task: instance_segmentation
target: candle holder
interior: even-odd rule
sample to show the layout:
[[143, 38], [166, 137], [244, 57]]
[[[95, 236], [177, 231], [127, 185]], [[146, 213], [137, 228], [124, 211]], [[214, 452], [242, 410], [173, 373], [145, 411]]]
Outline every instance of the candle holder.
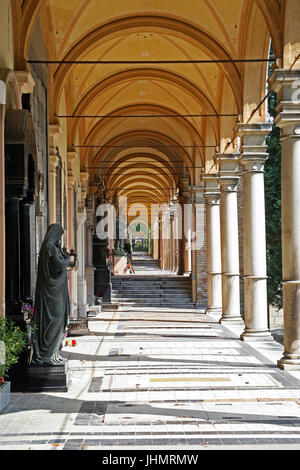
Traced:
[[74, 249], [72, 248], [69, 253], [65, 247], [61, 249], [63, 250], [64, 256], [69, 256], [70, 258], [69, 268], [72, 270], [77, 271], [78, 269], [79, 264], [78, 261], [78, 256]]

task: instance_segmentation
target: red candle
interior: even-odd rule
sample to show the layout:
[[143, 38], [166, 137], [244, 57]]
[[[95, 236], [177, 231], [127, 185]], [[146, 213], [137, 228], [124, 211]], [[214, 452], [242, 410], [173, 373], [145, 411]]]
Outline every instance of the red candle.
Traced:
[[72, 346], [75, 346], [76, 344], [76, 340], [72, 340]]

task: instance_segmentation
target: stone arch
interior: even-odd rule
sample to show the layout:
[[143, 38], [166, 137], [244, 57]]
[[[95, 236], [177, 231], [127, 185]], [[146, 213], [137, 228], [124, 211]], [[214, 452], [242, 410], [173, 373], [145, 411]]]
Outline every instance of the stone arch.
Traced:
[[[166, 32], [169, 31], [173, 34], [191, 42], [199, 46], [212, 58], [230, 60], [230, 55], [222, 45], [217, 40], [198, 28], [179, 19], [170, 17], [166, 18], [159, 15], [146, 15], [142, 14], [118, 19], [102, 25], [86, 34], [75, 44], [71, 48], [64, 58], [67, 61], [73, 61], [78, 59], [95, 47], [98, 42], [109, 36], [119, 35], [122, 31], [144, 28], [153, 28], [157, 30]], [[238, 109], [240, 107], [242, 94], [240, 78], [240, 74], [236, 65], [232, 62], [218, 64], [224, 72], [231, 85], [232, 91], [235, 97]], [[72, 64], [60, 64], [55, 73], [55, 85], [54, 94], [55, 98], [54, 109], [57, 109], [57, 105], [66, 79], [73, 66]]]

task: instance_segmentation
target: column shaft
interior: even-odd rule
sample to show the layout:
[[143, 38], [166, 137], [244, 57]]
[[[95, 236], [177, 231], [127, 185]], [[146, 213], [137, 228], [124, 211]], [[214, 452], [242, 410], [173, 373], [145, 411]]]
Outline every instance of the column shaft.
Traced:
[[238, 124], [238, 131], [242, 138], [242, 147], [241, 162], [244, 166], [243, 179], [243, 207], [244, 255], [244, 312], [245, 330], [240, 338], [245, 341], [251, 341], [272, 340], [268, 326], [267, 282], [266, 263], [265, 207], [264, 194], [264, 164], [267, 158], [265, 139], [271, 128], [271, 124], [267, 123], [257, 123], [250, 125]]
[[221, 323], [226, 322], [241, 324], [243, 323], [240, 313], [240, 287], [239, 264], [239, 250], [238, 227], [237, 200], [237, 186], [239, 179], [237, 175], [238, 165], [238, 156], [235, 154], [227, 154], [216, 157], [220, 162], [220, 177], [219, 179], [221, 191], [221, 214], [220, 218], [221, 226], [221, 249], [222, 271], [222, 314]]
[[211, 313], [222, 314], [222, 283], [221, 250], [220, 225], [220, 194], [217, 182], [216, 177], [203, 176], [206, 184], [206, 191], [204, 195], [206, 202], [206, 237], [207, 259], [207, 306], [206, 313]]
[[283, 284], [284, 326], [284, 355], [278, 362], [278, 366], [282, 369], [300, 370], [300, 209], [300, 106], [299, 93], [294, 84], [300, 81], [300, 70], [275, 70], [270, 78], [270, 85], [277, 93], [279, 103], [277, 107], [278, 113], [275, 122], [281, 128], [282, 156], [281, 192], [282, 196], [282, 250]]

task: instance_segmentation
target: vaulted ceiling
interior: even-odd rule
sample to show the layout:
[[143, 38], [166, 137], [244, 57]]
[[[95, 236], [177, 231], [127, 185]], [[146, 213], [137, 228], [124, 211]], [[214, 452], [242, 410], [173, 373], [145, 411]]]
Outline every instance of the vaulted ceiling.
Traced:
[[[279, 2], [271, 0], [129, 0], [24, 0], [22, 6], [29, 27], [35, 16], [39, 16], [49, 59], [65, 62], [50, 64], [51, 80], [51, 119], [57, 122], [67, 121], [69, 150], [76, 148], [80, 155], [82, 171], [89, 171], [90, 184], [102, 182], [110, 194], [126, 195], [131, 203], [168, 201], [184, 180], [197, 185], [201, 172], [208, 172], [214, 164], [213, 157], [216, 150], [222, 151], [232, 136], [238, 115], [251, 112], [265, 92], [266, 63], [249, 64], [231, 60], [250, 58], [263, 58], [267, 57], [271, 35], [276, 49], [279, 34], [278, 21]], [[263, 108], [257, 115], [258, 119], [265, 117]], [[33, 16], [29, 15], [31, 1]], [[272, 36], [277, 27], [277, 37]], [[251, 80], [254, 72], [256, 83]], [[230, 114], [221, 118], [218, 114]]]

